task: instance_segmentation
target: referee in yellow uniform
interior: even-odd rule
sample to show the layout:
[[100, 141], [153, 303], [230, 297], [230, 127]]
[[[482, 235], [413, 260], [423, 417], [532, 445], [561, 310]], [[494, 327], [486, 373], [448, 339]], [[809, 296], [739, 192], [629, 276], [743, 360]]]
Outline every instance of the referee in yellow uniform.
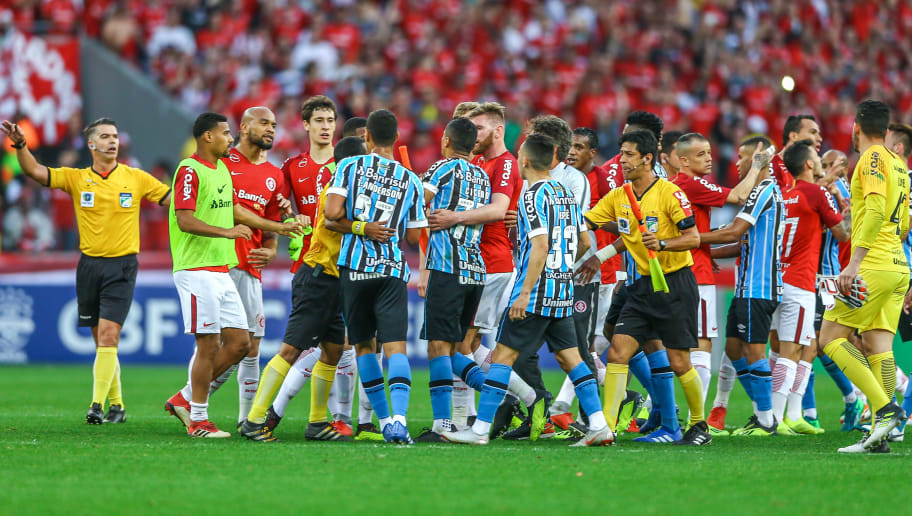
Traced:
[[[166, 207], [170, 201], [170, 188], [146, 172], [117, 162], [119, 140], [115, 120], [102, 117], [88, 125], [83, 131], [94, 162], [91, 167], [81, 169], [69, 168], [49, 168], [38, 163], [26, 146], [25, 136], [18, 125], [3, 120], [1, 129], [12, 140], [20, 166], [25, 174], [42, 185], [63, 190], [72, 196], [79, 231], [81, 255], [76, 274], [79, 326], [91, 327], [96, 346], [92, 404], [86, 416], [87, 424], [121, 423], [126, 419], [121, 390], [120, 371], [117, 349], [122, 326], [131, 305], [138, 265], [136, 255], [139, 251], [139, 211], [142, 198]], [[103, 411], [106, 398], [110, 400], [110, 407], [106, 416]]]
[[[646, 349], [649, 354], [666, 347], [669, 363], [661, 365], [660, 370], [670, 368], [681, 382], [691, 414], [689, 431], [682, 435], [676, 424], [673, 389], [670, 376], [662, 387], [667, 393], [668, 403], [663, 399], [663, 426], [654, 433], [639, 439], [646, 442], [698, 445], [709, 444], [711, 439], [704, 418], [702, 387], [699, 377], [690, 362], [690, 349], [697, 347], [697, 309], [699, 297], [696, 279], [690, 268], [693, 263], [690, 251], [701, 243], [689, 200], [675, 184], [654, 175], [653, 168], [658, 152], [658, 142], [650, 131], [632, 131], [621, 137], [620, 162], [625, 179], [630, 182], [641, 209], [646, 232], [641, 233], [624, 188], [617, 188], [601, 199], [595, 207], [583, 216], [592, 230], [614, 223], [641, 276], [628, 289], [629, 297], [620, 314], [607, 356], [604, 390], [605, 415], [611, 425], [616, 421], [621, 402], [625, 395], [629, 358], [657, 332], [663, 343], [656, 349]], [[655, 250], [670, 293], [654, 292], [648, 262], [648, 249]]]

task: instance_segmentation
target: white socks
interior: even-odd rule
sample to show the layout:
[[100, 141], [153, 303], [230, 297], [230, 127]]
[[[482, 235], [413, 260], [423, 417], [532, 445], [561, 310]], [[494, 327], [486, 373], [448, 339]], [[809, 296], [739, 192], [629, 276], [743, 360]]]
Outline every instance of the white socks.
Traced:
[[259, 354], [255, 357], [246, 357], [242, 359], [237, 369], [237, 380], [239, 388], [239, 405], [238, 422], [243, 421], [249, 413], [254, 401], [259, 382], [260, 369], [259, 366]]
[[190, 418], [192, 422], [199, 422], [208, 420], [208, 412], [207, 414], [208, 403], [195, 403], [191, 401], [189, 403], [191, 408], [190, 413]]
[[802, 400], [806, 391], [810, 376], [812, 365], [805, 361], [799, 361], [797, 367], [794, 381], [788, 396], [788, 403], [787, 416], [790, 421], [797, 421], [802, 418]]
[[795, 362], [789, 359], [779, 357], [776, 363], [776, 368], [773, 372], [772, 401], [773, 414], [777, 423], [783, 422], [784, 414], [789, 392], [795, 380], [797, 365]]
[[350, 425], [351, 421], [352, 405], [354, 394], [355, 381], [357, 374], [355, 348], [343, 351], [336, 369], [335, 378], [328, 397], [327, 406], [329, 413], [333, 421], [341, 421]]
[[320, 348], [315, 348], [302, 353], [290, 369], [287, 374], [273, 403], [273, 407], [277, 415], [283, 417], [289, 401], [297, 395], [312, 375], [312, 371], [321, 354]]
[[719, 407], [727, 408], [728, 403], [737, 378], [737, 372], [734, 368], [730, 359], [724, 352], [722, 356], [722, 361], [718, 375], [717, 390], [712, 408]]
[[558, 394], [551, 406], [548, 412], [552, 415], [556, 415], [570, 412], [571, 405], [576, 396], [574, 386], [568, 375], [567, 377], [566, 375]]
[[711, 379], [711, 353], [704, 351], [691, 351], [690, 356], [691, 362], [697, 373], [702, 383], [703, 390], [702, 390], [704, 402], [706, 400]]

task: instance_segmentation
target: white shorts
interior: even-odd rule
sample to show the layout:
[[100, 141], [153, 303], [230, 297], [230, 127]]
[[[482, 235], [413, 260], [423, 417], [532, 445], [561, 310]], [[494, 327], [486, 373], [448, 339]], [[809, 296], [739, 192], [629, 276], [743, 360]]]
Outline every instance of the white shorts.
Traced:
[[782, 300], [773, 314], [771, 330], [777, 330], [779, 341], [792, 342], [806, 346], [815, 338], [814, 327], [814, 319], [816, 307], [816, 295], [814, 291], [808, 291], [786, 283], [783, 289]]
[[498, 329], [500, 321], [509, 301], [515, 273], [499, 273], [487, 274], [485, 283], [474, 320], [474, 326], [479, 327], [478, 334], [492, 334]]
[[243, 304], [234, 283], [228, 273], [199, 270], [192, 271], [182, 270], [174, 273], [174, 280], [180, 300], [185, 334], [207, 334], [220, 333], [223, 328], [235, 328], [244, 329], [248, 328]]
[[599, 287], [598, 308], [596, 317], [595, 330], [596, 336], [603, 336], [605, 320], [608, 314], [616, 285], [616, 283], [610, 284], [600, 284]]
[[255, 337], [263, 337], [265, 332], [265, 322], [261, 281], [246, 271], [236, 268], [232, 268], [229, 273], [240, 296], [245, 312], [249, 331], [253, 333]]
[[697, 334], [697, 339], [709, 339], [718, 336], [716, 300], [717, 297], [715, 285], [698, 285], [700, 299], [697, 322], [698, 323]]

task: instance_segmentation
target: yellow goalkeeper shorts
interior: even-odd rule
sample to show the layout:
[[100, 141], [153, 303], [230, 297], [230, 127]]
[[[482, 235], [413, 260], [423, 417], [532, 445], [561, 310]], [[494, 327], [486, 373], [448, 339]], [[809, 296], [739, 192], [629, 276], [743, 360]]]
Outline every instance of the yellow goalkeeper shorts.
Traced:
[[877, 329], [896, 333], [905, 295], [909, 286], [910, 276], [909, 272], [885, 271], [878, 271], [861, 269], [859, 275], [867, 284], [868, 295], [862, 307], [854, 308], [837, 299], [834, 308], [825, 312], [824, 319], [857, 329], [860, 333]]

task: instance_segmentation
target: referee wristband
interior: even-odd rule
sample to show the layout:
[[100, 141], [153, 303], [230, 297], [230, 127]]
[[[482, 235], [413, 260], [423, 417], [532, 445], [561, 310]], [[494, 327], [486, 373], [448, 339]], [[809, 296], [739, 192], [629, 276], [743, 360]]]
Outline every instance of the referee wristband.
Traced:
[[15, 149], [21, 149], [25, 147], [27, 142], [23, 141], [22, 142], [18, 144], [14, 143], [11, 144], [11, 147]]
[[609, 245], [605, 247], [598, 250], [595, 255], [599, 260], [602, 263], [611, 258], [617, 255], [617, 250], [613, 245]]
[[356, 221], [352, 223], [352, 233], [356, 235], [365, 235], [364, 228], [366, 223], [362, 221]]

